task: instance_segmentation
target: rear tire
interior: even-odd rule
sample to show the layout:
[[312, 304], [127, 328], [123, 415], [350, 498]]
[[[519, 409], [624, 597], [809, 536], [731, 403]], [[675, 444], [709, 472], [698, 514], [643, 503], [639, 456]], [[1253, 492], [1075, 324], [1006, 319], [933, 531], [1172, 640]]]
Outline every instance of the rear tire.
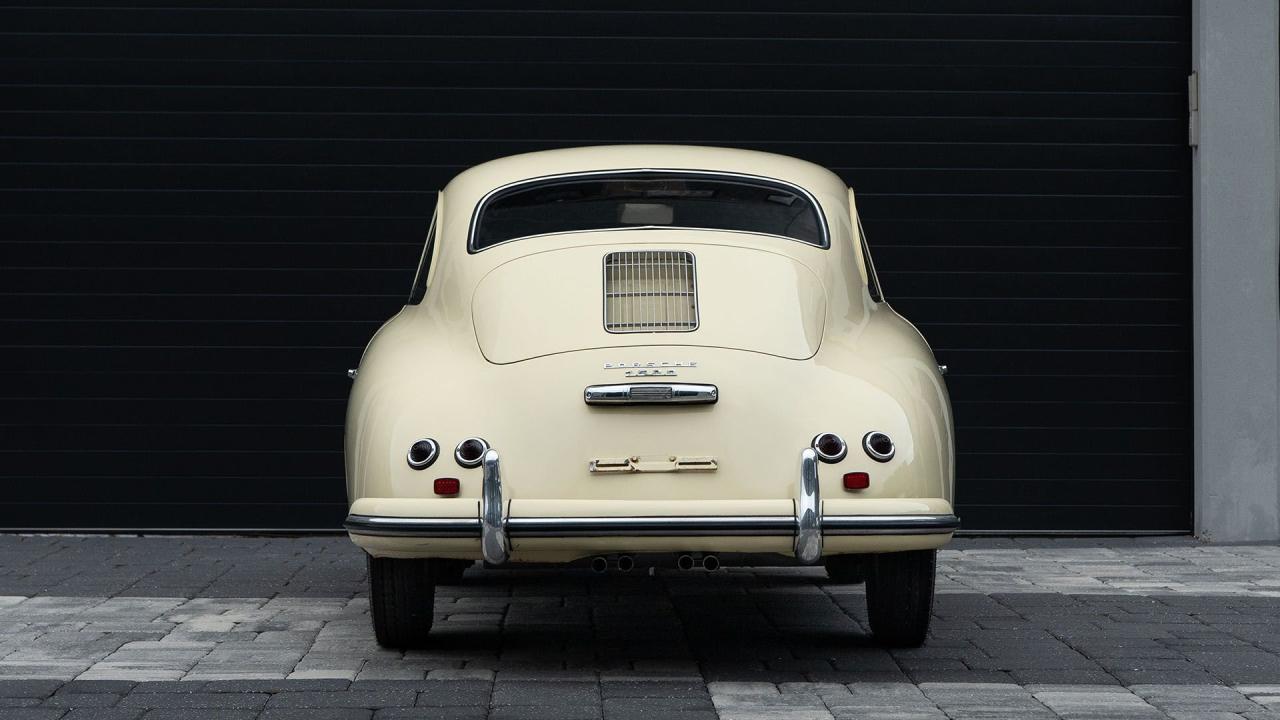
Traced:
[[837, 584], [860, 584], [866, 580], [866, 568], [869, 556], [861, 555], [837, 555], [827, 557], [824, 563], [830, 581]]
[[432, 625], [435, 587], [427, 560], [415, 559], [376, 558], [369, 555], [368, 564], [370, 590], [369, 599], [371, 616], [378, 644], [385, 647], [406, 649], [426, 646]]
[[918, 647], [925, 641], [928, 631], [934, 595], [936, 564], [936, 550], [913, 551], [877, 554], [868, 563], [866, 596], [870, 626], [877, 642], [890, 647]]

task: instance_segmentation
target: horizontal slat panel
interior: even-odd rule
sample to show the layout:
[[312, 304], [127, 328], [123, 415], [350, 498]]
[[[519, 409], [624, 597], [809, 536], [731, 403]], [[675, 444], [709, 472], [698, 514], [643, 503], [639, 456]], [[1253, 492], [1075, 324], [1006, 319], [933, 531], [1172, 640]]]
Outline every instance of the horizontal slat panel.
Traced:
[[633, 89], [696, 89], [917, 91], [1078, 92], [1178, 93], [1185, 89], [1185, 75], [1179, 67], [1116, 66], [1101, 68], [1046, 65], [1029, 74], [1025, 68], [995, 64], [975, 67], [896, 65], [891, 74], [883, 71], [888, 63], [878, 62], [857, 66], [834, 57], [820, 63], [775, 65], [760, 62], [724, 63], [712, 58], [702, 63], [677, 63], [659, 56], [643, 56], [620, 62], [585, 64], [565, 59], [534, 63], [512, 63], [482, 59], [466, 62], [412, 60], [394, 63], [335, 59], [322, 63], [235, 59], [221, 62], [186, 58], [145, 59], [115, 58], [111, 63], [87, 62], [57, 58], [12, 58], [0, 66], [0, 82], [28, 82], [54, 84], [252, 86], [356, 88], [481, 88], [489, 90], [567, 88], [628, 92]]
[[672, 142], [739, 146], [794, 155], [832, 168], [854, 187], [887, 295], [930, 339], [948, 375], [957, 426], [959, 508], [967, 528], [1180, 530], [1189, 527], [1190, 415], [1189, 161], [1184, 135], [1191, 24], [1186, 0], [868, 0], [855, 5], [831, 0], [653, 0], [642, 8], [606, 7], [585, 0], [384, 2], [362, 8], [331, 0], [280, 0], [260, 9], [233, 2], [64, 0], [56, 7], [0, 7], [0, 369], [12, 380], [0, 394], [0, 527], [336, 527], [345, 508], [340, 451], [348, 378], [371, 332], [403, 304], [438, 188], [469, 165], [516, 152], [595, 143]]
[[[463, 12], [430, 9], [332, 13], [306, 13], [306, 35], [376, 35], [391, 37], [423, 34], [478, 37], [488, 40], [504, 37], [534, 37], [581, 41], [597, 37], [721, 39], [804, 38], [810, 42], [823, 40], [946, 39], [991, 39], [1051, 41], [1092, 40], [1130, 41], [1139, 32], [1145, 42], [1162, 41], [1176, 43], [1183, 39], [1185, 21], [1175, 16], [1100, 15], [1070, 25], [1055, 17], [864, 12], [818, 13], [733, 12], [698, 14], [645, 7], [645, 12], [622, 12], [606, 9], [571, 13], [531, 8], [515, 12]], [[71, 16], [59, 9], [17, 8], [0, 11], [0, 21], [14, 33], [88, 32], [100, 35], [122, 33], [210, 35], [299, 35], [299, 12], [269, 8], [247, 9], [83, 9]]]
[[[467, 137], [441, 141], [424, 138], [284, 138], [170, 137], [16, 137], [0, 135], [0, 149], [6, 162], [41, 163], [121, 163], [141, 165], [183, 163], [241, 167], [276, 163], [312, 167], [329, 164], [347, 167], [354, 173], [382, 170], [395, 176], [402, 167], [428, 178], [450, 175], [480, 162], [515, 153], [556, 148], [592, 142], [573, 138], [545, 140], [516, 136], [509, 138]], [[1100, 141], [1058, 142], [1051, 138], [995, 138], [986, 143], [944, 139], [933, 143], [863, 139], [860, 133], [820, 142], [783, 138], [727, 139], [719, 143], [798, 156], [839, 171], [862, 191], [865, 182], [862, 172], [881, 168], [923, 172], [984, 168], [1008, 174], [1018, 170], [1117, 170], [1131, 172], [1168, 172], [1187, 152], [1180, 138], [1168, 137], [1126, 144]], [[116, 168], [117, 176], [127, 177], [128, 169]], [[907, 218], [921, 224], [928, 218]], [[999, 223], [1001, 218], [987, 218], [988, 223]]]

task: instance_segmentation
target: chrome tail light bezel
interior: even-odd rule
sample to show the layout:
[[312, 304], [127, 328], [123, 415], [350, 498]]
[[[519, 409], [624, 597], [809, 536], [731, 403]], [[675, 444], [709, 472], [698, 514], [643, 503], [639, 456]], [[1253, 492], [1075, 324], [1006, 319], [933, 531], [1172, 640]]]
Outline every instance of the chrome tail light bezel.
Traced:
[[[490, 448], [488, 442], [482, 438], [474, 436], [463, 439], [455, 446], [454, 457], [458, 465], [464, 468], [472, 468], [479, 467], [483, 462], [484, 457]], [[475, 458], [464, 457], [463, 452], [463, 447], [472, 442], [479, 443], [480, 449]]]
[[[885, 463], [893, 459], [896, 453], [896, 445], [890, 436], [880, 431], [870, 431], [863, 436], [862, 445], [865, 453], [872, 459], [878, 462]], [[883, 438], [888, 444], [888, 451], [883, 451], [875, 447], [879, 440], [879, 438]]]
[[[848, 450], [848, 445], [842, 437], [836, 433], [826, 432], [815, 435], [811, 442], [811, 446], [817, 455], [818, 459], [826, 463], [831, 464], [837, 463], [843, 460], [847, 456]], [[825, 450], [821, 447], [823, 438], [833, 438], [839, 445], [839, 449], [835, 452], [830, 452]]]
[[[438, 459], [440, 451], [439, 445], [433, 438], [420, 438], [413, 442], [406, 454], [406, 461], [409, 466], [415, 470], [422, 470], [428, 468]], [[415, 450], [419, 445], [425, 443], [429, 446], [429, 451], [426, 457], [421, 459], [415, 460]]]

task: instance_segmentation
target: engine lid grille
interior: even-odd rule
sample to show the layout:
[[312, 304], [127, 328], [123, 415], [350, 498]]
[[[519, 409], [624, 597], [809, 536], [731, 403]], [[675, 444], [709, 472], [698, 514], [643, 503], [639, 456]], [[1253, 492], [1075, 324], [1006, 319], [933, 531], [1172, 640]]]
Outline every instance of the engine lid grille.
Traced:
[[607, 254], [604, 259], [604, 324], [607, 331], [613, 333], [657, 332], [688, 332], [697, 329], [699, 320], [694, 255], [688, 251], [646, 250], [642, 251], [620, 251]]

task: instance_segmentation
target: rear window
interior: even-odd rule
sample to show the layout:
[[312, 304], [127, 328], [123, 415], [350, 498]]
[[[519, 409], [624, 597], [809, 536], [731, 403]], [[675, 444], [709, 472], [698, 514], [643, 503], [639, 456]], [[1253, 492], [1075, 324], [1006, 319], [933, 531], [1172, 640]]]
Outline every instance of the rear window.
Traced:
[[470, 245], [474, 252], [511, 240], [552, 233], [598, 230], [659, 227], [708, 229], [771, 234], [823, 247], [827, 245], [821, 216], [811, 196], [796, 187], [770, 180], [686, 173], [642, 173], [581, 176], [532, 182], [499, 191], [485, 200], [477, 210]]

